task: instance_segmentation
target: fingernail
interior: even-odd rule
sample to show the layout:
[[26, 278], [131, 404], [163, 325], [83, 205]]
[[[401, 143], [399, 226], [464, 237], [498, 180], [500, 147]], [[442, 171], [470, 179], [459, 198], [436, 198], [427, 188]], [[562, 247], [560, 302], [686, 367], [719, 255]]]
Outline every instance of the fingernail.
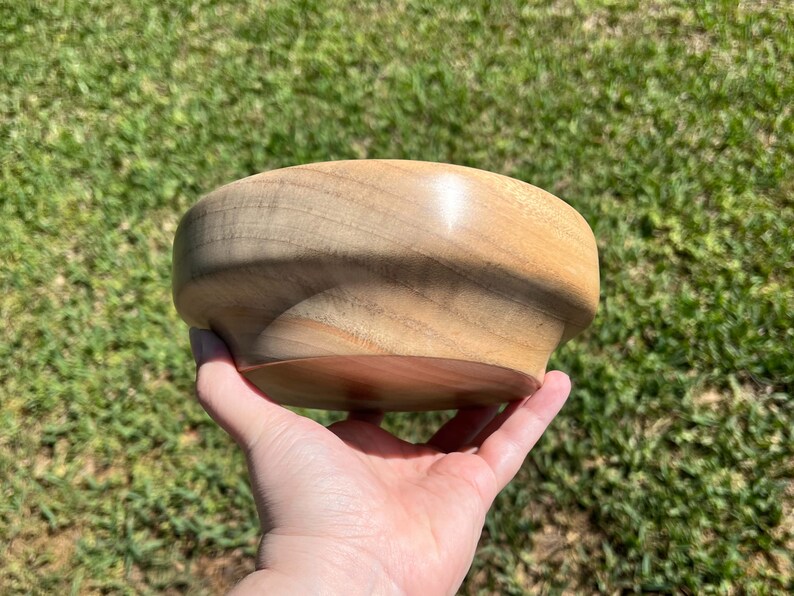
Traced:
[[193, 354], [196, 364], [201, 364], [204, 350], [204, 343], [203, 339], [205, 335], [199, 328], [191, 327], [189, 331], [189, 335], [191, 350]]

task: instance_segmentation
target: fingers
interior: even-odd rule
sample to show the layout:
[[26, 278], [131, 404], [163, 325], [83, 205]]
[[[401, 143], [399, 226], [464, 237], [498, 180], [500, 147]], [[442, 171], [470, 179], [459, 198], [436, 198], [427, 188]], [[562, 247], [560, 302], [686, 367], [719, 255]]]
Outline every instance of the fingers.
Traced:
[[522, 401], [510, 405], [494, 422], [501, 425], [483, 438], [477, 454], [492, 468], [500, 491], [515, 476], [527, 455], [564, 404], [570, 392], [570, 379], [563, 373], [555, 371], [546, 374], [542, 387], [530, 397]]
[[289, 418], [295, 416], [292, 412], [272, 402], [240, 375], [227, 348], [221, 339], [211, 331], [190, 328], [191, 345], [197, 365], [196, 391], [199, 402], [208, 414], [244, 449], [250, 450], [264, 433], [271, 432], [289, 423]]
[[499, 405], [465, 408], [460, 410], [435, 433], [426, 444], [442, 452], [447, 453], [458, 450], [465, 446], [470, 444], [473, 440], [492, 419], [498, 411]]
[[381, 427], [360, 421], [348, 419], [336, 422], [327, 427], [333, 434], [348, 446], [364, 455], [382, 458], [393, 458], [404, 459], [410, 457], [418, 457], [422, 455], [436, 455], [437, 451], [429, 449], [424, 450], [411, 443], [397, 437]]
[[360, 411], [351, 411], [348, 415], [347, 420], [355, 420], [369, 423], [379, 427], [384, 417], [384, 412], [377, 410], [362, 410]]

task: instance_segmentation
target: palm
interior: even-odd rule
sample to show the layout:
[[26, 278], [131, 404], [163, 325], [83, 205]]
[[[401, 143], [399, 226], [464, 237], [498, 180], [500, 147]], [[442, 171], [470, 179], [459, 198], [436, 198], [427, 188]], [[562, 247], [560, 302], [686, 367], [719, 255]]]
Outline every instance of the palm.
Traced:
[[237, 441], [245, 450], [263, 533], [257, 567], [279, 569], [296, 577], [318, 572], [316, 559], [307, 567], [307, 553], [335, 552], [333, 565], [370, 565], [377, 560], [378, 573], [394, 586], [407, 593], [445, 593], [460, 585], [472, 560], [486, 513], [499, 490], [515, 475], [525, 456], [564, 402], [569, 388], [566, 377], [559, 373], [547, 375], [543, 388], [530, 399], [513, 403], [500, 414], [493, 408], [462, 410], [448, 422], [425, 444], [410, 444], [379, 428], [380, 416], [354, 418], [325, 427], [272, 403], [238, 375], [224, 347], [215, 346], [215, 354], [200, 369], [196, 386], [203, 406]]
[[[461, 581], [471, 561], [485, 514], [496, 491], [496, 481], [490, 468], [476, 455], [457, 453], [445, 454], [430, 446], [407, 444], [367, 421], [349, 420], [332, 426], [331, 431], [306, 419], [295, 419], [298, 430], [290, 442], [257, 444], [249, 456], [253, 470], [256, 460], [280, 462], [252, 477], [261, 519], [268, 520], [259, 560], [261, 567], [271, 566], [273, 557], [296, 538], [323, 536], [332, 544], [346, 543], [365, 557], [373, 552], [388, 553], [383, 570], [396, 584], [409, 586], [413, 577], [426, 577], [417, 567], [443, 568], [444, 574], [433, 578], [442, 586]], [[426, 593], [438, 593], [443, 590], [429, 589]]]

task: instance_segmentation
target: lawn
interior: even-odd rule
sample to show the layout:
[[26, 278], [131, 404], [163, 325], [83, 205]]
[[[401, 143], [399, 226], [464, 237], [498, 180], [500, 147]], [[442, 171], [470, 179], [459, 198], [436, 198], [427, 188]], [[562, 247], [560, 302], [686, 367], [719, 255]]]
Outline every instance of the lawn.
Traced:
[[[0, 478], [0, 593], [214, 593], [252, 568], [258, 529], [242, 457], [192, 399], [193, 368], [185, 328], [174, 311], [170, 295], [171, 242], [180, 215], [204, 193], [227, 181], [280, 166], [331, 159], [390, 157], [459, 163], [507, 174], [554, 192], [581, 212], [596, 233], [601, 257], [602, 302], [592, 329], [556, 353], [551, 364], [574, 378], [572, 398], [490, 514], [464, 593], [594, 592], [783, 593], [794, 586], [794, 182], [794, 7], [788, 2], [541, 1], [519, 2], [402, 1], [398, 2], [165, 0], [0, 1]], [[385, 425], [402, 436], [424, 441], [443, 414], [391, 415]], [[307, 412], [325, 422], [337, 414]]]

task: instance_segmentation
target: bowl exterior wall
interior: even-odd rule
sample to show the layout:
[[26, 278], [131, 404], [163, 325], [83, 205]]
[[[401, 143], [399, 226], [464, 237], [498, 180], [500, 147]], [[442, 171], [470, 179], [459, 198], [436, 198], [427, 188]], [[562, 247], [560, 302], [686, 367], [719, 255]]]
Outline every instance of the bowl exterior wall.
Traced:
[[[551, 351], [591, 323], [598, 300], [598, 261], [594, 238], [587, 224], [569, 205], [536, 187], [492, 173], [444, 164], [376, 160], [311, 164], [257, 175], [217, 189], [193, 207], [182, 220], [174, 244], [174, 299], [178, 311], [190, 325], [216, 330], [230, 347], [240, 370], [249, 371], [277, 362], [330, 357], [394, 356], [476, 363], [513, 370], [533, 379], [542, 379]], [[416, 409], [418, 387], [405, 403]], [[398, 367], [403, 378], [406, 360]]]

